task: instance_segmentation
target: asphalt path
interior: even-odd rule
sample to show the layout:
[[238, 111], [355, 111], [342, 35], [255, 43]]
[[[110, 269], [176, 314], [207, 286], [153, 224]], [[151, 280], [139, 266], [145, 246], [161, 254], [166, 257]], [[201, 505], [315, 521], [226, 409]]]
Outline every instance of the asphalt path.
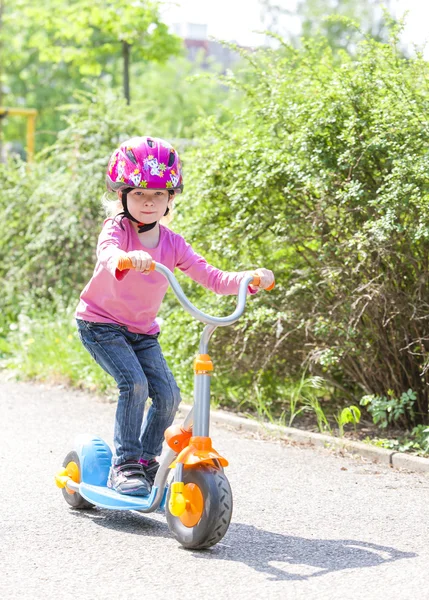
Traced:
[[71, 448], [75, 434], [91, 432], [111, 441], [115, 405], [65, 388], [1, 381], [0, 386], [0, 461], [2, 482], [0, 488], [0, 598], [25, 600], [110, 599], [148, 598], [155, 599], [256, 599], [403, 600], [429, 597], [429, 552], [428, 548], [429, 476], [394, 470], [364, 460], [317, 449], [257, 437], [226, 427], [212, 429], [213, 446], [231, 461], [226, 473], [233, 489], [234, 509], [231, 526], [221, 543], [206, 551], [184, 550], [170, 535], [164, 515], [102, 510], [76, 511], [67, 506], [52, 477]]

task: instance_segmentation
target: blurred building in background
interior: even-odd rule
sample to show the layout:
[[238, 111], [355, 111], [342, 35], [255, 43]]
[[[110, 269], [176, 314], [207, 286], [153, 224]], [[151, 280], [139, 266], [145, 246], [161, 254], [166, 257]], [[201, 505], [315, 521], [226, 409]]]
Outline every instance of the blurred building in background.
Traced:
[[[203, 58], [202, 66], [208, 67], [210, 62], [214, 61], [222, 66], [223, 70], [230, 68], [240, 59], [239, 53], [230, 48], [225, 46], [218, 42], [209, 39], [207, 34], [208, 24], [186, 23], [174, 23], [171, 28], [172, 32], [183, 39], [187, 52], [187, 56], [189, 60], [196, 61], [202, 54]], [[239, 47], [251, 51], [251, 48], [241, 46]]]

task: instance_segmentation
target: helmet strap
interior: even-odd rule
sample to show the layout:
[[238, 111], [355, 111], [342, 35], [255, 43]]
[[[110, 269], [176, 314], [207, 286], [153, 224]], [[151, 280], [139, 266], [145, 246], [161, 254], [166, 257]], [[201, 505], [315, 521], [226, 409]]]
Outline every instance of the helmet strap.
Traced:
[[[138, 224], [138, 233], [142, 233], [148, 231], [149, 231], [155, 227], [158, 221], [152, 222], [154, 223], [146, 224], [142, 223], [136, 219], [132, 216], [128, 209], [127, 202], [127, 195], [132, 188], [127, 188], [122, 191], [121, 198], [124, 209], [120, 214]], [[168, 212], [168, 207], [167, 210], [165, 214]]]

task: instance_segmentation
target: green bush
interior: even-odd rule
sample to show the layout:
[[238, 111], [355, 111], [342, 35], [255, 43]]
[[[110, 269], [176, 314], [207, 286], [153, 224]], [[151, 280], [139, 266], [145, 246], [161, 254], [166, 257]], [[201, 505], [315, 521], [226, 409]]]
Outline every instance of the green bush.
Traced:
[[72, 310], [65, 309], [59, 300], [56, 305], [54, 310], [39, 312], [36, 317], [31, 317], [23, 310], [20, 314], [18, 321], [12, 324], [8, 339], [8, 354], [3, 362], [6, 367], [15, 371], [18, 378], [23, 378], [70, 385], [97, 393], [103, 392], [116, 399], [116, 386], [113, 379], [108, 375], [97, 365], [81, 343], [77, 332]]
[[[226, 93], [215, 81], [201, 80], [198, 75], [202, 68], [180, 58], [156, 69], [151, 65], [146, 67], [150, 87], [145, 102], [138, 100], [130, 108], [122, 98], [99, 82], [92, 92], [75, 92], [75, 103], [61, 108], [65, 128], [59, 132], [55, 143], [38, 155], [36, 163], [29, 165], [15, 158], [5, 164], [0, 163], [2, 186], [0, 190], [0, 210], [3, 217], [0, 223], [0, 279], [2, 283], [2, 294], [0, 298], [0, 329], [4, 332], [10, 320], [15, 320], [28, 299], [42, 306], [56, 296], [77, 303], [78, 294], [91, 275], [95, 261], [96, 242], [104, 217], [100, 201], [105, 191], [105, 174], [109, 157], [116, 146], [127, 138], [152, 132], [161, 137], [192, 135], [194, 121], [188, 111], [200, 109], [202, 113], [211, 109], [219, 115], [224, 111], [223, 103]], [[159, 89], [165, 78], [170, 82], [164, 86], [165, 95], [160, 100]], [[185, 95], [188, 101], [187, 112], [179, 109]], [[169, 97], [176, 93], [174, 106]], [[179, 151], [183, 149], [179, 139]], [[216, 100], [221, 104], [216, 109]]]
[[389, 43], [383, 44], [370, 39], [363, 40], [352, 57], [343, 52], [334, 56], [324, 40], [307, 42], [301, 51], [286, 45], [249, 56], [245, 80], [230, 75], [225, 81], [243, 92], [242, 109], [225, 124], [206, 119], [199, 147], [187, 159], [187, 188], [193, 204], [183, 207], [182, 230], [213, 263], [239, 269], [254, 266], [272, 267], [277, 277], [277, 289], [250, 301], [246, 319], [234, 330], [224, 330], [215, 337], [215, 352], [224, 352], [228, 363], [224, 373], [232, 380], [244, 373], [264, 371], [274, 391], [286, 377], [296, 378], [305, 366], [335, 386], [342, 398], [371, 394], [383, 396], [389, 388], [398, 399], [405, 389], [413, 389], [417, 397], [414, 413], [406, 416], [412, 422], [428, 421], [428, 305], [429, 273], [428, 118], [429, 111], [428, 64], [421, 56], [406, 59], [396, 47], [395, 30]]
[[400, 435], [395, 439], [384, 438], [366, 439], [367, 442], [383, 448], [389, 449], [398, 452], [408, 452], [427, 457], [429, 454], [429, 429], [426, 425], [420, 424], [413, 428], [411, 432], [408, 432], [404, 435]]
[[[137, 133], [131, 117], [127, 115], [124, 102], [111, 95], [97, 98], [90, 94], [81, 94], [78, 103], [70, 109], [66, 127], [59, 135], [56, 143], [31, 166], [14, 159], [0, 166], [0, 174], [3, 183], [0, 195], [0, 210], [3, 216], [0, 222], [0, 277], [2, 281], [1, 312], [7, 323], [16, 319], [23, 307], [33, 303], [35, 310], [59, 296], [66, 303], [72, 299], [77, 303], [78, 294], [94, 268], [96, 242], [103, 220], [100, 200], [104, 190], [104, 174], [109, 154], [121, 135]], [[107, 109], [113, 102], [117, 103], [117, 113]], [[125, 118], [118, 113], [124, 110]]]
[[[324, 40], [307, 41], [300, 50], [284, 44], [277, 50], [268, 49], [248, 55], [246, 71], [236, 76], [229, 74], [221, 80], [241, 95], [240, 107], [228, 116], [206, 118], [201, 122], [198, 142], [184, 153], [186, 192], [178, 201], [174, 227], [215, 265], [231, 271], [263, 266], [274, 269], [277, 280], [276, 290], [250, 298], [245, 317], [233, 328], [219, 329], [213, 338], [213, 356], [218, 369], [213, 384], [219, 403], [266, 410], [278, 415], [291, 413], [285, 394], [290, 382], [299, 381], [304, 371], [311, 377], [322, 377], [327, 393], [337, 390], [336, 404], [344, 406], [362, 395], [400, 399], [405, 390], [414, 390], [415, 404], [404, 406], [403, 427], [428, 420], [429, 325], [427, 292], [429, 283], [428, 120], [429, 108], [428, 65], [421, 56], [405, 59], [397, 49], [394, 31], [388, 44], [363, 39], [352, 57], [341, 51], [334, 56]], [[99, 205], [108, 155], [119, 140], [149, 128], [117, 99], [85, 95], [69, 114], [67, 126], [49, 152], [32, 169], [18, 162], [0, 167], [2, 178], [0, 239], [2, 291], [0, 306], [5, 328], [29, 303], [34, 309], [59, 295], [65, 303], [76, 304], [78, 293], [92, 272], [96, 239], [103, 218]], [[191, 360], [198, 340], [197, 327], [169, 295], [164, 306], [163, 346], [182, 387], [188, 391], [192, 381]], [[193, 301], [205, 311], [223, 315], [232, 309], [235, 299], [214, 297], [191, 282], [182, 280]]]
[[414, 406], [416, 399], [416, 394], [411, 389], [403, 393], [399, 398], [395, 398], [393, 390], [388, 390], [388, 397], [384, 396], [368, 395], [362, 397], [360, 404], [366, 407], [368, 411], [371, 415], [375, 424], [382, 428], [386, 428], [390, 425], [401, 426], [406, 429], [410, 422], [414, 422]]

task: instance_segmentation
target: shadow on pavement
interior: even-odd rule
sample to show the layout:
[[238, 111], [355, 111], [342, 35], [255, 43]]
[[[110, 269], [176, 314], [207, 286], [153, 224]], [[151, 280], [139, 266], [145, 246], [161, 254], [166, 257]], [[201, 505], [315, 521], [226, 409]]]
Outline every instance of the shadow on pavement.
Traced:
[[[356, 540], [336, 540], [312, 539], [285, 535], [256, 528], [255, 526], [241, 523], [232, 523], [224, 539], [218, 544], [210, 549], [201, 551], [189, 550], [196, 558], [225, 560], [243, 563], [257, 571], [266, 574], [270, 580], [305, 580], [345, 569], [358, 569], [377, 566], [403, 559], [416, 557], [417, 553], [400, 551], [394, 548]], [[96, 524], [107, 528], [144, 536], [172, 538], [165, 520], [156, 519], [152, 516], [130, 511], [94, 510], [96, 511], [72, 511], [78, 518], [89, 518]]]
[[[169, 531], [165, 518], [159, 521], [159, 516], [163, 517], [163, 513], [157, 512], [150, 514], [139, 513], [135, 511], [121, 510], [112, 510], [96, 509], [94, 510], [71, 510], [72, 514], [77, 518], [83, 518], [92, 520], [96, 524], [106, 528], [118, 531], [151, 537], [161, 537], [170, 538], [172, 537]], [[158, 515], [158, 519], [154, 518], [154, 515]]]
[[[356, 540], [334, 540], [312, 539], [290, 536], [259, 529], [251, 525], [236, 523], [232, 523], [223, 541], [208, 551], [216, 559], [236, 561], [243, 563], [259, 572], [265, 573], [273, 580], [303, 580], [324, 575], [339, 570], [373, 567], [401, 559], [417, 557], [416, 553], [399, 551], [393, 548]], [[193, 552], [197, 556], [201, 556], [201, 552]]]

